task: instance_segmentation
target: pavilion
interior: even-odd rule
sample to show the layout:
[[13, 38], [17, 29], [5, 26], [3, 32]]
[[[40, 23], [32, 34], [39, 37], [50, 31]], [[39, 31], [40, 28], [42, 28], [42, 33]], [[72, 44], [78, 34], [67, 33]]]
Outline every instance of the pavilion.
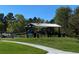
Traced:
[[31, 23], [26, 26], [25, 27], [25, 28], [30, 27], [40, 27], [53, 28], [58, 28], [58, 37], [61, 37], [61, 31], [60, 30], [61, 26], [57, 24], [45, 23]]

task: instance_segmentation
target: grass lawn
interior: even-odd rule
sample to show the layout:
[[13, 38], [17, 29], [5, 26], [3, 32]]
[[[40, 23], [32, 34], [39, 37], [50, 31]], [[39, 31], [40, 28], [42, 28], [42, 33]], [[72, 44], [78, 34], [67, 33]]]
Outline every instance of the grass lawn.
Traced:
[[40, 49], [35, 48], [28, 46], [19, 44], [7, 42], [0, 42], [0, 54], [42, 54], [47, 53], [47, 52]]
[[[24, 42], [28, 42], [36, 44], [38, 44], [50, 47], [62, 50], [66, 51], [77, 52], [79, 53], [79, 40], [74, 38], [64, 37], [59, 37], [61, 38], [57, 37], [53, 37], [51, 38], [24, 38], [10, 39], [7, 40], [11, 40]], [[5, 38], [5, 40], [6, 40], [6, 39]]]

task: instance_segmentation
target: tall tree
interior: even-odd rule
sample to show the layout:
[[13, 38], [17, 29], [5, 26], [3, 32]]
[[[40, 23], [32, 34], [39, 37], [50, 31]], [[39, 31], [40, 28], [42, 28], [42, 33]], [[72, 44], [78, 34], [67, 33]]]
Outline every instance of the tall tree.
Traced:
[[13, 26], [15, 18], [13, 14], [14, 13], [9, 12], [11, 13], [9, 13], [5, 16], [5, 20], [6, 19], [8, 24], [7, 31], [9, 32], [13, 32], [14, 31], [13, 27], [14, 28]]
[[4, 14], [2, 13], [0, 13], [0, 31], [5, 32], [6, 30], [6, 22], [4, 18]]
[[44, 21], [45, 20], [40, 18], [34, 17], [33, 19], [31, 18], [28, 19], [28, 23], [43, 23]]
[[74, 15], [70, 18], [69, 22], [69, 26], [71, 34], [73, 34], [73, 33], [77, 35], [79, 34], [79, 13], [78, 15]]
[[74, 11], [73, 15], [71, 16], [69, 22], [69, 26], [71, 30], [71, 33], [76, 33], [74, 34], [79, 35], [79, 7], [77, 7]]
[[55, 21], [56, 20], [52, 19], [48, 22], [53, 23], [55, 23]]
[[72, 13], [72, 10], [68, 7], [61, 7], [56, 10], [56, 14], [55, 18], [54, 18], [56, 23], [60, 24], [62, 27], [62, 31], [64, 31], [67, 35], [68, 30], [67, 32], [68, 26], [68, 22], [70, 17]]
[[74, 11], [75, 16], [77, 14], [79, 14], [79, 7], [77, 7]]
[[44, 23], [44, 19], [43, 19], [39, 17], [37, 20], [37, 23]]
[[18, 23], [17, 27], [19, 30], [19, 32], [24, 32], [26, 23], [25, 21], [25, 17], [21, 14], [16, 14], [15, 16], [18, 22], [16, 23]]
[[26, 21], [29, 23], [33, 23], [33, 19], [31, 18], [30, 18]]
[[34, 17], [33, 20], [34, 23], [37, 23], [38, 21], [37, 17]]

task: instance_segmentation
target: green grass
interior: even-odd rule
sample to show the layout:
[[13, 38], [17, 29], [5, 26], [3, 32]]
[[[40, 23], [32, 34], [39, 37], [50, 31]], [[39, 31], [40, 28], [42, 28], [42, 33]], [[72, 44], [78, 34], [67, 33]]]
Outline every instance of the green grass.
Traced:
[[50, 47], [62, 50], [67, 51], [74, 52], [78, 52], [79, 54], [79, 40], [75, 38], [63, 37], [58, 38], [60, 37], [53, 37], [51, 38], [38, 38], [40, 39], [36, 38], [24, 38], [10, 39], [7, 40], [11, 40], [24, 42], [28, 42], [36, 44], [38, 44]]
[[0, 42], [0, 54], [41, 54], [48, 53], [46, 51], [32, 47], [24, 45], [14, 43], [6, 42]]

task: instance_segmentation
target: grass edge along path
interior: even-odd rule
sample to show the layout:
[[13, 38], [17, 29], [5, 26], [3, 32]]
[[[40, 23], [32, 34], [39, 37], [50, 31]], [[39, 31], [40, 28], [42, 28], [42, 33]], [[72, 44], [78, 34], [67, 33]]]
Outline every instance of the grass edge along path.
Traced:
[[22, 42], [14, 41], [2, 40], [4, 42], [8, 42], [20, 44], [25, 45], [31, 46], [37, 48], [44, 50], [48, 52], [47, 54], [59, 54], [61, 53], [66, 54], [70, 54], [74, 52], [68, 52], [56, 49], [48, 47], [41, 45], [34, 44], [25, 42]]
[[61, 38], [57, 37], [48, 38], [44, 37], [46, 38], [18, 38], [10, 39], [12, 38], [6, 39], [8, 38], [4, 39], [0, 39], [3, 40], [10, 40], [14, 41], [27, 42], [31, 43], [36, 44], [47, 46], [53, 48], [59, 49], [60, 50], [72, 52], [76, 52], [79, 53], [79, 40], [75, 38], [65, 37], [59, 37]]
[[0, 41], [0, 54], [44, 54], [48, 52], [41, 49], [35, 48], [30, 46], [19, 44], [7, 42], [4, 42]]

